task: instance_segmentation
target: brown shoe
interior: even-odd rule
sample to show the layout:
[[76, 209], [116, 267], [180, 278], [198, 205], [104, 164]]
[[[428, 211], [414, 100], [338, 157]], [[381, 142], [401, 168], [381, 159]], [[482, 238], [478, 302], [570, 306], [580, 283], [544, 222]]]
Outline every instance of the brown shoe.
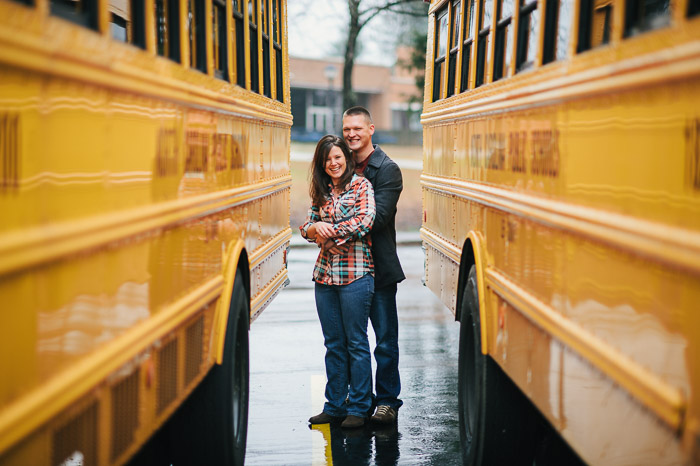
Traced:
[[391, 424], [396, 423], [398, 415], [397, 411], [387, 405], [379, 405], [376, 412], [371, 418], [371, 420], [376, 423], [383, 424]]
[[336, 424], [341, 422], [346, 418], [332, 416], [324, 412], [319, 414], [311, 417], [308, 421], [311, 424], [330, 424], [328, 423]]
[[348, 415], [342, 423], [341, 426], [343, 428], [357, 428], [362, 427], [365, 423], [365, 418], [352, 415]]

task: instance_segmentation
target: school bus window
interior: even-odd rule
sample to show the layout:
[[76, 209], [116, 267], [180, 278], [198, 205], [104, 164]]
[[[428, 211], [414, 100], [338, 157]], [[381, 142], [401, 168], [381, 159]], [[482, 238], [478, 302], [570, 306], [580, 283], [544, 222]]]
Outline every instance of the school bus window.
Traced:
[[246, 83], [245, 70], [245, 51], [244, 32], [243, 9], [242, 1], [238, 0], [232, 0], [233, 28], [234, 28], [233, 35], [235, 41], [234, 56], [236, 71], [236, 82], [240, 87], [245, 87]]
[[578, 53], [607, 44], [610, 40], [613, 14], [613, 0], [581, 0], [579, 18], [579, 33], [577, 49]]
[[206, 54], [205, 15], [205, 0], [189, 0], [188, 13], [188, 24], [190, 48], [190, 67], [203, 72], [207, 72], [206, 65]]
[[179, 0], [155, 0], [156, 40], [156, 49], [158, 54], [169, 58], [177, 62], [181, 62], [180, 49]]
[[261, 0], [262, 6], [261, 16], [262, 34], [263, 67], [263, 89], [264, 95], [271, 98], [272, 97], [271, 90], [271, 77], [270, 54], [270, 25], [268, 20], [269, 12], [269, 0]]
[[97, 30], [98, 6], [97, 0], [50, 0], [50, 10], [51, 14], [89, 28]]
[[113, 13], [112, 12], [110, 22], [110, 31], [111, 37], [115, 40], [123, 42], [129, 42], [128, 38], [127, 23], [126, 19]]
[[509, 76], [512, 51], [511, 52], [514, 36], [513, 15], [514, 11], [514, 0], [503, 0], [498, 2], [494, 57], [493, 81]]
[[250, 60], [251, 90], [255, 92], [259, 92], [259, 79], [258, 56], [258, 33], [257, 29], [258, 13], [258, 0], [248, 0], [248, 8], [250, 31]]
[[214, 50], [214, 74], [217, 78], [224, 79], [228, 79], [228, 56], [226, 26], [226, 16], [224, 0], [213, 0], [212, 5], [213, 9], [212, 13], [212, 35]]
[[454, 0], [452, 4], [450, 27], [451, 31], [449, 40], [450, 44], [450, 48], [447, 75], [447, 85], [446, 96], [448, 97], [454, 95], [455, 91], [455, 87], [456, 69], [460, 37], [461, 1], [457, 0]]
[[657, 29], [670, 25], [670, 0], [627, 0], [625, 4], [625, 37], [631, 37], [644, 32]]
[[493, 0], [481, 0], [481, 6], [479, 14], [478, 26], [479, 30], [478, 34], [477, 51], [476, 72], [475, 87], [478, 87], [485, 83], [486, 75], [486, 71], [488, 68], [488, 55], [490, 39], [490, 29], [493, 11]]
[[557, 60], [561, 60], [566, 57], [569, 41], [572, 9], [570, 0], [548, 0], [546, 5], [545, 14], [545, 31], [542, 62], [545, 64]]
[[283, 83], [282, 52], [281, 40], [282, 35], [281, 24], [282, 19], [281, 0], [273, 0], [273, 45], [275, 52], [276, 85], [276, 99], [280, 102], [284, 101]]
[[445, 8], [438, 13], [436, 23], [435, 57], [433, 75], [433, 102], [444, 98], [444, 95], [442, 91], [442, 80], [447, 50], [448, 23], [447, 8]]
[[460, 92], [463, 92], [468, 89], [469, 82], [469, 70], [472, 46], [476, 27], [475, 23], [476, 17], [474, 13], [476, 5], [476, 0], [471, 0], [464, 6], [468, 9], [465, 12], [465, 20], [463, 26], [463, 32], [462, 36], [464, 41], [462, 48], [461, 79], [460, 88]]
[[689, 0], [688, 3], [688, 9], [687, 16], [690, 17], [697, 15], [700, 13], [700, 0]]
[[131, 0], [130, 4], [131, 22], [131, 38], [130, 42], [143, 49], [146, 49], [145, 18], [145, 0]]
[[534, 66], [535, 62], [539, 32], [539, 16], [537, 10], [537, 0], [521, 0], [518, 34], [518, 38], [516, 68], [520, 71]]

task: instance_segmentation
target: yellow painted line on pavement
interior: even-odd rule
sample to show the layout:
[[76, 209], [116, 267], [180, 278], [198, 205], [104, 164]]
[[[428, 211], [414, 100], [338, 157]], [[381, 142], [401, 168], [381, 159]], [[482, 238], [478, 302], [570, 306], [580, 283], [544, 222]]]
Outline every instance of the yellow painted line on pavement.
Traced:
[[[332, 457], [330, 424], [312, 425], [311, 431], [321, 432], [320, 436], [316, 434], [312, 434], [312, 466], [332, 466], [333, 462]], [[326, 379], [325, 375], [315, 374], [310, 377], [310, 385], [312, 413], [310, 416], [321, 412], [325, 402], [325, 391]]]

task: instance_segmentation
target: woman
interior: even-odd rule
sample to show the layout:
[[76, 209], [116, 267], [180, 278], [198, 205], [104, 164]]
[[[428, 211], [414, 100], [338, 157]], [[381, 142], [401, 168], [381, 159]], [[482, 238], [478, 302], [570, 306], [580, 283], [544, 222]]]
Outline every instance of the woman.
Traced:
[[327, 134], [318, 143], [313, 157], [310, 191], [312, 205], [305, 223], [300, 228], [302, 236], [311, 242], [315, 242], [322, 248], [313, 271], [316, 306], [324, 337], [327, 382], [325, 391], [326, 401], [322, 413], [308, 419], [312, 425], [343, 421], [341, 426], [347, 428], [361, 427], [371, 406], [371, 392], [372, 388], [371, 361], [367, 331], [369, 311], [374, 289], [373, 264], [369, 232], [375, 219], [375, 204], [372, 186], [368, 180], [355, 174], [355, 165], [350, 150], [342, 138]]

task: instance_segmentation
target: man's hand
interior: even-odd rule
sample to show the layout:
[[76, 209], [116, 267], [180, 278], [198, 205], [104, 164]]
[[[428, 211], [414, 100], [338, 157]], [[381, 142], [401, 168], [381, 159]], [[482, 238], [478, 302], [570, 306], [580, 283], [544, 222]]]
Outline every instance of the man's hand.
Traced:
[[323, 250], [328, 252], [333, 255], [343, 254], [348, 251], [349, 247], [348, 245], [337, 246], [332, 239], [327, 239], [321, 246]]

